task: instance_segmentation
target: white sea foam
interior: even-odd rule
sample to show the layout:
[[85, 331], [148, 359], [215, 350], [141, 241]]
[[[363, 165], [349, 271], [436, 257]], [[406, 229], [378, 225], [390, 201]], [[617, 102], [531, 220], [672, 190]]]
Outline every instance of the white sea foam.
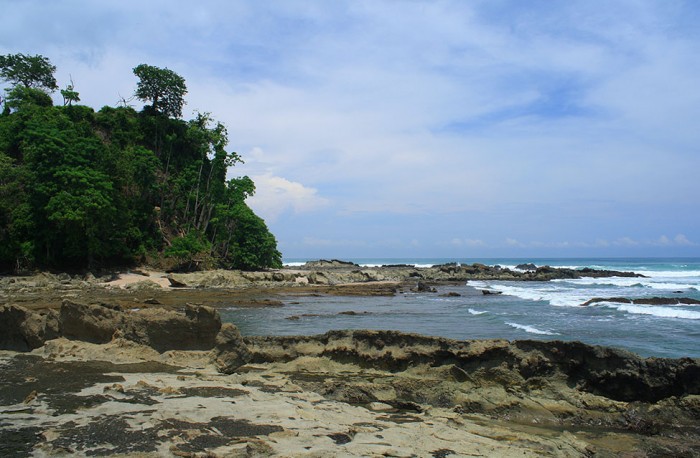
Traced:
[[484, 314], [489, 312], [486, 311], [481, 311], [470, 308], [469, 307], [468, 311], [470, 314], [475, 315], [479, 315]]
[[595, 295], [587, 294], [585, 290], [569, 288], [553, 283], [530, 283], [532, 282], [514, 284], [494, 283], [479, 281], [475, 281], [468, 284], [477, 288], [486, 288], [498, 291], [506, 295], [518, 297], [522, 299], [536, 301], [545, 301], [555, 306], [578, 306]]
[[522, 330], [526, 332], [535, 334], [544, 335], [560, 335], [554, 332], [541, 330], [531, 326], [514, 323], [510, 322], [506, 322], [506, 324], [514, 328]]
[[688, 310], [676, 307], [666, 307], [628, 304], [606, 303], [600, 303], [603, 305], [622, 311], [633, 314], [650, 315], [663, 318], [675, 318], [696, 320], [700, 320], [700, 312]]
[[691, 277], [685, 277], [689, 280], [683, 283], [675, 281], [671, 278], [668, 279], [664, 278], [628, 278], [616, 277], [596, 278], [587, 277], [578, 279], [557, 279], [552, 281], [555, 283], [568, 283], [583, 286], [604, 286], [624, 288], [632, 288], [637, 287], [658, 290], [697, 290], [700, 285], [700, 278], [695, 279]]

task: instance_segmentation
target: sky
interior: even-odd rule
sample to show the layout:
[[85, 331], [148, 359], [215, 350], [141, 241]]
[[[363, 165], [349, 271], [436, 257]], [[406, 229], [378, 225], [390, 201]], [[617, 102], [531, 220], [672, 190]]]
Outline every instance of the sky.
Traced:
[[189, 120], [197, 112], [209, 112], [229, 128], [230, 149], [239, 153], [246, 162], [231, 169], [230, 177], [250, 175], [258, 189], [248, 204], [268, 223], [285, 258], [422, 257], [571, 257], [700, 256], [700, 7], [694, 0], [573, 0], [345, 1], [305, 0], [265, 1], [1, 0], [0, 53], [44, 54], [57, 66], [58, 86], [65, 87], [72, 79], [83, 103], [98, 109], [132, 97], [137, 81], [131, 70], [140, 63], [169, 68], [185, 78], [188, 88], [183, 116]]

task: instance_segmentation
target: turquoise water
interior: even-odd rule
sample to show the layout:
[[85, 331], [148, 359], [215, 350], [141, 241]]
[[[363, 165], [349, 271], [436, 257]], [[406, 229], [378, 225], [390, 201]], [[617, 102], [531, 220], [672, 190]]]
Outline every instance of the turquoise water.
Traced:
[[[596, 306], [580, 307], [582, 303], [594, 297], [688, 297], [700, 299], [700, 258], [552, 259], [387, 259], [346, 259], [362, 265], [409, 264], [424, 266], [449, 262], [496, 264], [511, 268], [522, 263], [578, 268], [587, 267], [631, 271], [644, 274], [648, 278], [610, 278], [541, 282], [470, 282], [466, 284], [440, 288], [438, 294], [410, 293], [389, 297], [284, 297], [285, 306], [280, 308], [248, 309], [232, 307], [222, 310], [223, 318], [238, 325], [244, 335], [271, 335], [318, 334], [333, 329], [389, 329], [464, 340], [485, 338], [561, 340], [579, 340], [587, 343], [625, 348], [645, 356], [700, 357], [700, 306], [654, 306], [604, 302]], [[502, 295], [483, 296], [482, 288], [500, 290]], [[461, 297], [440, 297], [446, 292], [458, 292]], [[291, 265], [306, 261], [299, 258], [284, 261]], [[292, 321], [288, 317], [313, 314]], [[351, 310], [355, 315], [339, 314]]]

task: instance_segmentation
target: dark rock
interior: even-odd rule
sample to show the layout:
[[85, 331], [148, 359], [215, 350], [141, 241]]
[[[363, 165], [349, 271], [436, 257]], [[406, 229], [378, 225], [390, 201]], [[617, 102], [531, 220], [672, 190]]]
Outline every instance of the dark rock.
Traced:
[[251, 360], [252, 356], [239, 331], [232, 323], [224, 323], [216, 337], [213, 360], [220, 373], [231, 374], [237, 369]]
[[418, 282], [415, 288], [411, 289], [412, 292], [421, 292], [436, 293], [437, 291], [435, 288], [430, 286], [423, 282]]
[[64, 337], [71, 339], [80, 340], [93, 343], [106, 343], [111, 341], [113, 336], [117, 330], [124, 325], [124, 313], [99, 305], [82, 304], [68, 300], [64, 300], [60, 310], [59, 320], [61, 333]]
[[58, 337], [59, 331], [59, 327], [56, 312], [50, 311], [44, 314], [33, 312], [18, 306], [11, 305], [0, 307], [0, 349], [19, 351], [29, 351], [43, 345], [45, 341]]
[[337, 445], [343, 445], [348, 443], [352, 441], [354, 434], [339, 433], [335, 433], [333, 434], [329, 434], [328, 437], [332, 439], [335, 443]]
[[531, 263], [522, 263], [524, 264], [520, 264], [515, 267], [517, 269], [527, 271], [533, 271], [537, 270], [537, 266], [535, 264]]
[[185, 283], [181, 281], [176, 279], [171, 275], [167, 275], [166, 278], [169, 282], [171, 286], [177, 288], [186, 287], [189, 286]]
[[305, 263], [302, 267], [305, 268], [340, 268], [355, 267], [359, 267], [359, 265], [352, 262], [344, 261], [335, 259], [331, 260], [326, 260], [322, 259], [317, 261], [310, 261]]
[[629, 304], [633, 302], [630, 299], [621, 297], [614, 297], [610, 298], [593, 298], [581, 304], [581, 306], [587, 306], [602, 302], [606, 302], [625, 303]]
[[700, 300], [691, 298], [671, 298], [657, 297], [648, 298], [634, 299], [633, 304], [652, 305], [700, 305]]
[[482, 290], [482, 294], [485, 295], [501, 295], [502, 293], [501, 291], [491, 290]]
[[580, 305], [585, 306], [591, 305], [602, 302], [608, 302], [632, 304], [645, 305], [700, 305], [700, 300], [692, 298], [682, 298], [672, 297], [674, 298], [662, 297], [638, 298], [633, 299], [621, 297], [612, 297], [610, 298], [593, 298]]
[[131, 314], [122, 327], [124, 338], [149, 346], [160, 352], [171, 350], [207, 350], [214, 347], [217, 334], [222, 326], [219, 315], [214, 308], [187, 304], [184, 315], [164, 309], [145, 309]]

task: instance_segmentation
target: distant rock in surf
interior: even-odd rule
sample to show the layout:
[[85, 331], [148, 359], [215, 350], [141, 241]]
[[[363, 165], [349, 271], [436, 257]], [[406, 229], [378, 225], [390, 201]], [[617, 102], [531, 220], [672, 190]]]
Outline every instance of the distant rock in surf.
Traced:
[[680, 298], [674, 297], [670, 298], [666, 297], [637, 298], [633, 299], [621, 297], [613, 297], [609, 298], [593, 298], [581, 304], [581, 306], [585, 306], [594, 305], [598, 303], [606, 302], [630, 304], [641, 305], [700, 305], [700, 300], [692, 298], [688, 298], [684, 297]]

